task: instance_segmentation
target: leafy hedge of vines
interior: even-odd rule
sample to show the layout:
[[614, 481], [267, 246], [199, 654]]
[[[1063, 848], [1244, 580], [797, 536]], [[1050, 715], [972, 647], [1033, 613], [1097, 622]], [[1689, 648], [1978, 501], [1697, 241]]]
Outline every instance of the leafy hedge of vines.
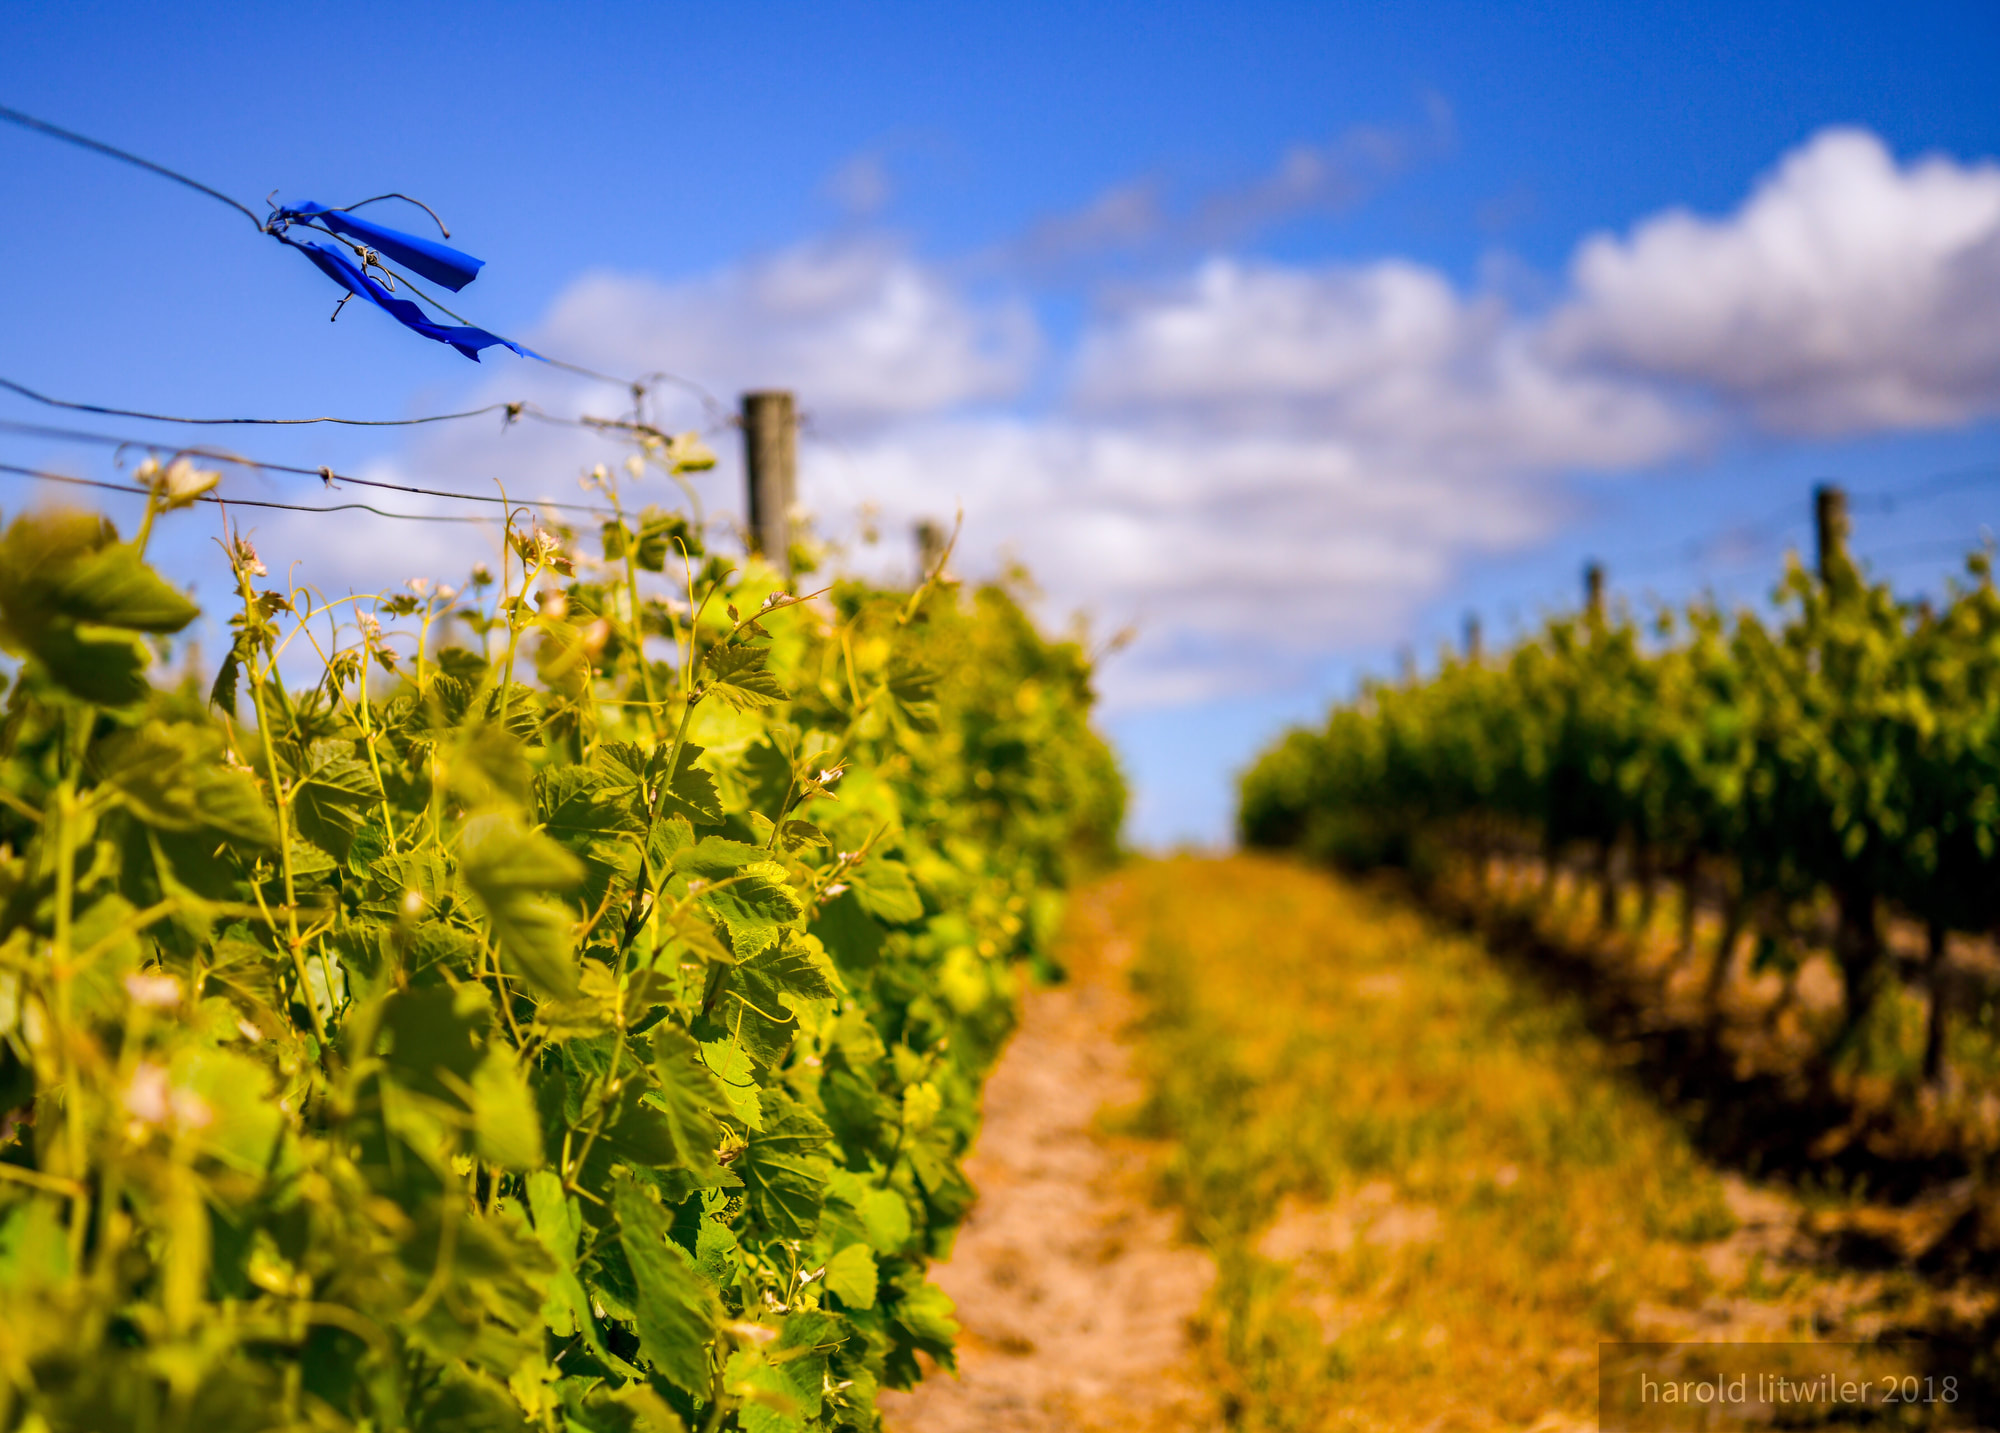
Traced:
[[[1007, 592], [928, 581], [912, 594], [843, 581], [806, 601], [783, 593], [769, 567], [704, 553], [699, 526], [650, 506], [590, 535], [510, 526], [498, 577], [336, 602], [271, 580], [248, 538], [230, 535], [234, 638], [217, 680], [154, 687], [147, 668], [198, 612], [99, 517], [67, 511], [18, 516], [0, 538], [0, 641], [15, 658], [0, 756], [0, 1429], [798, 1430], [876, 1428], [875, 1393], [952, 1360], [952, 1308], [924, 1271], [947, 1247], [972, 1195], [957, 1165], [975, 1127], [978, 1086], [1011, 1022], [1018, 963], [1045, 953], [1066, 883], [1113, 850], [1123, 792], [1106, 748], [1089, 728], [1089, 667], [1075, 645], [1042, 639]], [[707, 461], [696, 444], [647, 440], [645, 461], [674, 477]], [[145, 528], [200, 489], [155, 478]], [[616, 480], [599, 470], [601, 495], [626, 513]]]
[[1708, 871], [1725, 907], [1724, 952], [1758, 911], [1761, 958], [1785, 964], [1798, 960], [1798, 932], [1821, 904], [1838, 912], [1834, 952], [1845, 985], [1847, 1037], [1878, 1003], [1896, 973], [1884, 935], [1885, 916], [1897, 911], [1928, 928], [1933, 966], [1952, 931], [1982, 934], [2000, 928], [2000, 600], [1988, 551], [1973, 552], [1941, 603], [1903, 600], [1841, 555], [1818, 577], [1792, 564], [1778, 589], [1774, 617], [1698, 603], [1643, 627], [1624, 613], [1561, 617], [1496, 660], [1449, 660], [1426, 682], [1371, 687], [1314, 731], [1295, 731], [1268, 750], [1241, 781], [1240, 824], [1246, 840], [1364, 864], [1406, 858], [1427, 838], [1487, 852], [1512, 846], [1559, 856], [1578, 845], [1593, 849], [1611, 910], [1612, 855], [1621, 849], [1649, 887], [1662, 876], [1685, 884], [1683, 943], [1690, 941], [1697, 877]]

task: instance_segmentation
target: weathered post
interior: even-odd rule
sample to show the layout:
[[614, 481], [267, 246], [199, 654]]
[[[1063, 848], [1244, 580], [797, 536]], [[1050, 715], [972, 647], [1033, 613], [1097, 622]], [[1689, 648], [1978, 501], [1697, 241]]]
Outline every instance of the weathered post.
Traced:
[[1468, 612], [1464, 619], [1464, 652], [1467, 663], [1475, 665], [1483, 661], [1483, 636], [1481, 620], [1477, 612]]
[[1585, 605], [1587, 617], [1594, 623], [1602, 623], [1605, 612], [1605, 572], [1601, 563], [1591, 560], [1584, 569]]
[[1836, 572], [1848, 563], [1846, 547], [1849, 530], [1849, 520], [1846, 495], [1843, 489], [1834, 484], [1821, 484], [1814, 489], [1814, 506], [1817, 552], [1817, 571], [1822, 583], [1832, 582]]
[[915, 524], [914, 531], [919, 563], [919, 582], [926, 580], [937, 570], [944, 557], [947, 539], [944, 529], [936, 522], [930, 519], [922, 519]]
[[741, 402], [741, 425], [743, 430], [750, 546], [786, 579], [791, 579], [789, 517], [796, 498], [796, 413], [793, 393], [783, 390], [763, 390], [743, 394]]

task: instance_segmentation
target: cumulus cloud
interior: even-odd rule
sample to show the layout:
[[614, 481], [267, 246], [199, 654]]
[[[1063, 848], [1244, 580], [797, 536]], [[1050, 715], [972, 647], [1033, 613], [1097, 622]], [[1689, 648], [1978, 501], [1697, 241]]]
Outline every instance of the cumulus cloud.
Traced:
[[[801, 500], [861, 564], [902, 576], [911, 560], [902, 540], [870, 553], [853, 542], [864, 506], [891, 533], [965, 509], [961, 570], [990, 575], [1017, 557], [1029, 562], [1051, 618], [1087, 610], [1101, 629], [1135, 623], [1142, 639], [1107, 675], [1107, 693], [1121, 705], [1171, 702], [1285, 680], [1331, 646], [1396, 629], [1469, 553], [1513, 549], [1548, 532], [1562, 510], [1550, 472], [1644, 464], [1687, 446], [1698, 430], [1643, 385], [1552, 365], [1534, 343], [1534, 328], [1495, 298], [1461, 293], [1440, 273], [1405, 261], [1306, 268], [1211, 260], [1178, 281], [1128, 291], [1091, 318], [1047, 383], [1053, 400], [996, 414], [986, 400], [1019, 387], [1030, 368], [1019, 350], [997, 359], [989, 334], [1008, 331], [1007, 308], [974, 306], [940, 270], [879, 244], [832, 256], [811, 247], [679, 286], [591, 277], [557, 303], [549, 346], [609, 368], [671, 363], [722, 388], [791, 383], [817, 418], [801, 454]], [[560, 494], [560, 479], [605, 456], [599, 438], [564, 428], [526, 427], [498, 436], [449, 435], [411, 460], [438, 470], [513, 474], [509, 491]], [[727, 509], [741, 486], [733, 443], [708, 488]]]
[[1495, 298], [1463, 295], [1436, 270], [1399, 260], [1361, 266], [1283, 267], [1217, 259], [1204, 264], [1187, 283], [1129, 300], [1087, 333], [1078, 352], [1076, 392], [1086, 410], [1149, 413], [1175, 423], [1336, 435], [1368, 452], [1431, 467], [1501, 469], [1629, 466], [1654, 460], [1687, 441], [1688, 422], [1656, 393], [1640, 385], [1553, 364], [1536, 349], [1532, 331]]
[[553, 352], [581, 355], [590, 366], [621, 374], [661, 369], [692, 375], [719, 393], [749, 387], [791, 387], [806, 395], [814, 410], [848, 420], [873, 420], [1010, 396], [1025, 382], [1040, 349], [1039, 329], [1029, 306], [1017, 297], [981, 302], [889, 238], [873, 237], [803, 244], [704, 276], [671, 284], [628, 275], [598, 274], [581, 279], [560, 297], [537, 337]]
[[1734, 214], [1712, 220], [1678, 209], [1644, 220], [1623, 238], [1600, 234], [1581, 244], [1570, 270], [1575, 298], [1551, 320], [1550, 349], [1570, 361], [1610, 363], [1653, 378], [1675, 381], [1744, 407], [1760, 425], [1785, 433], [1827, 435], [1955, 423], [2000, 409], [2000, 166], [1931, 157], [1900, 166], [1879, 139], [1863, 130], [1839, 129], [1823, 132], [1787, 157]]
[[1213, 259], [1182, 281], [1127, 294], [1085, 327], [1069, 366], [1065, 401], [1054, 413], [996, 421], [938, 419], [885, 433], [811, 474], [816, 500], [833, 509], [869, 499], [899, 522], [964, 503], [975, 554], [1024, 553], [1055, 608], [1085, 607], [1109, 622], [1137, 621], [1144, 638], [1109, 676], [1113, 696], [1128, 703], [1182, 700], [1242, 685], [1280, 683], [1318, 652], [1399, 627], [1467, 553], [1514, 548], [1547, 532], [1562, 504], [1545, 480], [1552, 471], [1649, 463], [1696, 440], [1699, 429], [1643, 385], [1553, 366], [1536, 349], [1533, 329], [1494, 299], [1461, 294], [1439, 273], [1407, 262], [1298, 268]]
[[[1871, 136], [1836, 130], [1793, 153], [1727, 217], [1663, 214], [1578, 246], [1564, 291], [1534, 310], [1415, 262], [1284, 264], [1228, 256], [1177, 262], [1155, 281], [1106, 293], [1059, 350], [1050, 351], [1025, 293], [980, 294], [963, 276], [883, 237], [813, 242], [675, 283], [601, 274], [578, 281], [534, 337], [607, 372], [680, 371], [727, 397], [746, 387], [791, 386], [814, 419], [801, 450], [801, 499], [833, 535], [853, 541], [865, 505], [894, 539], [851, 560], [902, 576], [911, 568], [908, 523], [966, 510], [960, 570], [979, 577], [1018, 557], [1030, 564], [1053, 619], [1086, 608], [1102, 629], [1136, 621], [1143, 639], [1106, 671], [1106, 691], [1119, 704], [1170, 703], [1284, 680], [1339, 644], [1393, 637], [1472, 555], [1520, 549], [1549, 535], [1568, 511], [1564, 474], [1633, 471], [1723, 440], [1741, 422], [1787, 433], [1833, 433], [1953, 422], [2000, 406], [2000, 169], [1933, 159], [1899, 166]], [[510, 490], [561, 495], [578, 470], [611, 455], [600, 437], [570, 429], [517, 427], [507, 435], [434, 435], [396, 460], [402, 476], [506, 476]], [[1138, 232], [1158, 202], [1140, 185], [1089, 218], [1105, 233]], [[717, 435], [723, 465], [705, 480], [713, 508], [732, 509], [741, 486], [734, 441]], [[550, 407], [575, 406], [580, 394], [550, 391]]]
[[1512, 547], [1547, 530], [1558, 508], [1549, 491], [1509, 473], [1394, 461], [1336, 433], [1220, 431], [1197, 437], [1178, 426], [1067, 415], [1037, 419], [933, 420], [831, 454], [807, 449], [807, 497], [825, 513], [874, 503], [892, 530], [964, 507], [967, 537], [961, 570], [992, 573], [1014, 555], [1028, 560], [1050, 616], [1088, 611], [1098, 631], [1133, 623], [1141, 640], [1106, 672], [1106, 692], [1117, 705], [1153, 705], [1281, 684], [1333, 644], [1369, 638], [1406, 620], [1414, 603], [1443, 584], [1460, 554]]
[[[1394, 627], [1443, 583], [1464, 553], [1513, 548], [1547, 531], [1560, 505], [1541, 480], [1552, 469], [1644, 463], [1689, 442], [1691, 430], [1651, 393], [1619, 381], [1554, 369], [1538, 356], [1525, 324], [1494, 299], [1462, 295], [1440, 274], [1405, 262], [1301, 269], [1213, 260], [1179, 282], [1129, 293], [1088, 322], [1064, 364], [1045, 375], [1054, 399], [1000, 414], [985, 399], [1022, 382], [1026, 360], [993, 361], [984, 338], [996, 309], [973, 306], [939, 270], [878, 245], [829, 265], [813, 250], [673, 286], [591, 277], [557, 303], [549, 346], [606, 367], [673, 363], [722, 389], [790, 382], [816, 417], [801, 454], [801, 499], [834, 536], [852, 541], [865, 505], [898, 540], [855, 561], [907, 572], [909, 524], [966, 510], [962, 571], [992, 574], [1016, 556], [1029, 562], [1052, 618], [1087, 609], [1103, 628], [1137, 622], [1143, 638], [1108, 679], [1121, 702], [1172, 701], [1241, 684], [1277, 682], [1330, 645]], [[597, 435], [529, 424], [500, 435], [443, 434], [404, 459], [411, 476], [450, 471], [509, 475], [510, 492], [559, 496], [575, 472], [609, 455]], [[724, 465], [706, 481], [718, 508], [733, 509], [740, 484], [734, 442], [718, 441]], [[894, 329], [895, 341], [871, 345], [852, 337], [876, 324]], [[889, 288], [923, 298], [885, 301]]]
[[[817, 434], [838, 434], [838, 444], [860, 441], [894, 421], [982, 405], [1015, 394], [1033, 373], [1042, 342], [1032, 311], [1018, 296], [981, 300], [939, 266], [924, 263], [895, 241], [880, 235], [804, 243], [719, 270], [673, 282], [616, 274], [588, 274], [563, 292], [531, 337], [536, 348], [608, 374], [685, 374], [727, 406], [743, 390], [779, 386], [796, 390]], [[587, 501], [576, 481], [596, 463], [618, 460], [622, 450], [603, 434], [529, 419], [503, 427], [496, 423], [429, 429], [362, 477], [491, 495], [502, 489], [516, 500]], [[334, 589], [391, 586], [416, 573], [452, 580], [468, 530], [490, 547], [484, 530], [413, 524], [390, 525], [373, 541], [316, 541], [299, 520], [272, 522], [277, 541], [315, 553], [315, 579]], [[623, 387], [589, 384], [564, 371], [512, 365], [488, 381], [484, 401], [525, 399], [551, 414], [619, 417], [631, 399]], [[707, 426], [722, 463], [699, 481], [712, 510], [726, 517], [741, 507], [738, 447], [723, 428], [729, 414], [705, 408], [671, 382], [654, 384], [648, 417], [672, 427]], [[398, 497], [400, 510], [439, 513], [464, 509], [444, 501]], [[318, 533], [347, 530], [338, 518], [315, 518]]]

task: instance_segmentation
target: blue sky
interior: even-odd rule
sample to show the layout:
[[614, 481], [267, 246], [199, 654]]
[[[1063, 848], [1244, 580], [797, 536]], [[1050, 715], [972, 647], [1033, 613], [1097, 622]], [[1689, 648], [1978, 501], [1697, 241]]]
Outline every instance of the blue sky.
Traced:
[[[803, 497], [836, 536], [872, 501], [890, 525], [965, 505], [969, 572], [1019, 556], [1043, 581], [1051, 620], [1087, 606], [1100, 633], [1135, 622], [1140, 636], [1105, 669], [1108, 718], [1139, 789], [1134, 834], [1155, 843], [1226, 836], [1230, 773], [1284, 722], [1309, 716], [1407, 643], [1429, 652], [1476, 609], [1495, 636], [1574, 596], [1582, 561], [1599, 555], [1631, 598], [1762, 592], [1820, 479], [1881, 493], [2000, 461], [1996, 185], [2000, 16], [1991, 6], [1023, 6], [433, 6], [394, 12], [238, 6], [12, 5], [0, 101], [161, 159], [257, 206], [266, 192], [333, 203], [398, 188], [432, 203], [488, 267], [462, 307], [480, 322], [615, 372], [674, 366], [718, 391], [789, 382], [813, 416]], [[501, 353], [479, 367], [353, 308], [333, 326], [327, 281], [219, 205], [107, 161], [0, 126], [0, 374], [67, 398], [198, 413], [407, 415], [504, 395], [587, 412], [613, 400]], [[559, 439], [312, 431], [231, 439], [255, 455], [479, 488], [498, 475], [558, 496], [597, 453]], [[262, 542], [330, 586], [465, 564], [401, 529], [270, 522]], [[1858, 544], [1904, 587], [1936, 582], [1951, 542], [1976, 543], [2000, 485], [1861, 516]], [[0, 460], [108, 475], [106, 456], [74, 444], [0, 434]], [[193, 576], [206, 535], [188, 525], [165, 556]], [[30, 404], [0, 399], [0, 420], [44, 420]]]

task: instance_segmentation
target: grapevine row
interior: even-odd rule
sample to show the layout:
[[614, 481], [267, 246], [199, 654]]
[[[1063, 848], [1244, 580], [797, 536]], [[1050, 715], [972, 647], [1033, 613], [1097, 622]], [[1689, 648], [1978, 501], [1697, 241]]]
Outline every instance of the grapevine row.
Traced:
[[[622, 473], [593, 478], [616, 516], [595, 533], [512, 525], [496, 561], [395, 593], [333, 599], [270, 576], [249, 535], [227, 535], [235, 608], [220, 670], [150, 675], [197, 608], [144, 563], [147, 535], [200, 492], [199, 475], [156, 473], [144, 527], [132, 542], [83, 512], [18, 515], [0, 536], [0, 642], [15, 659], [0, 734], [0, 1429], [707, 1430], [875, 1429], [874, 1395], [953, 1359], [951, 1304], [925, 1277], [972, 1200], [958, 1162], [976, 1127], [978, 1087], [1012, 1021], [1021, 963], [1047, 957], [1064, 886], [1114, 846], [1123, 788], [1089, 723], [1089, 666], [1074, 644], [1044, 641], [1005, 590], [965, 591], [934, 573], [913, 593], [842, 581], [808, 601], [782, 590], [771, 567], [706, 551], [703, 529], [676, 511], [628, 504]], [[677, 479], [711, 461], [695, 440], [646, 441], [630, 483]]]
[[[1894, 978], [1886, 924], [1899, 916], [1922, 925], [1933, 974], [1954, 932], [1983, 937], [2000, 925], [2000, 604], [1986, 553], [1972, 553], [1941, 605], [1899, 599], [1834, 547], [1816, 575], [1791, 562], [1769, 615], [1699, 602], [1643, 622], [1599, 605], [1556, 619], [1498, 658], [1450, 657], [1429, 681], [1372, 685], [1316, 731], [1294, 731], [1266, 753], [1242, 782], [1240, 820], [1245, 840], [1361, 863], [1407, 859], [1428, 841], [1486, 860], [1502, 852], [1531, 853], [1548, 872], [1580, 862], [1602, 882], [1608, 915], [1620, 873], [1638, 878], [1645, 891], [1680, 886], [1683, 946], [1692, 942], [1696, 909], [1712, 895], [1724, 915], [1717, 984], [1741, 933], [1756, 931], [1763, 960], [1795, 964], [1816, 911], [1829, 910], [1846, 1011], [1833, 1043], [1849, 1043]], [[1942, 1052], [1942, 1003], [1932, 1000], [1931, 1073]]]

